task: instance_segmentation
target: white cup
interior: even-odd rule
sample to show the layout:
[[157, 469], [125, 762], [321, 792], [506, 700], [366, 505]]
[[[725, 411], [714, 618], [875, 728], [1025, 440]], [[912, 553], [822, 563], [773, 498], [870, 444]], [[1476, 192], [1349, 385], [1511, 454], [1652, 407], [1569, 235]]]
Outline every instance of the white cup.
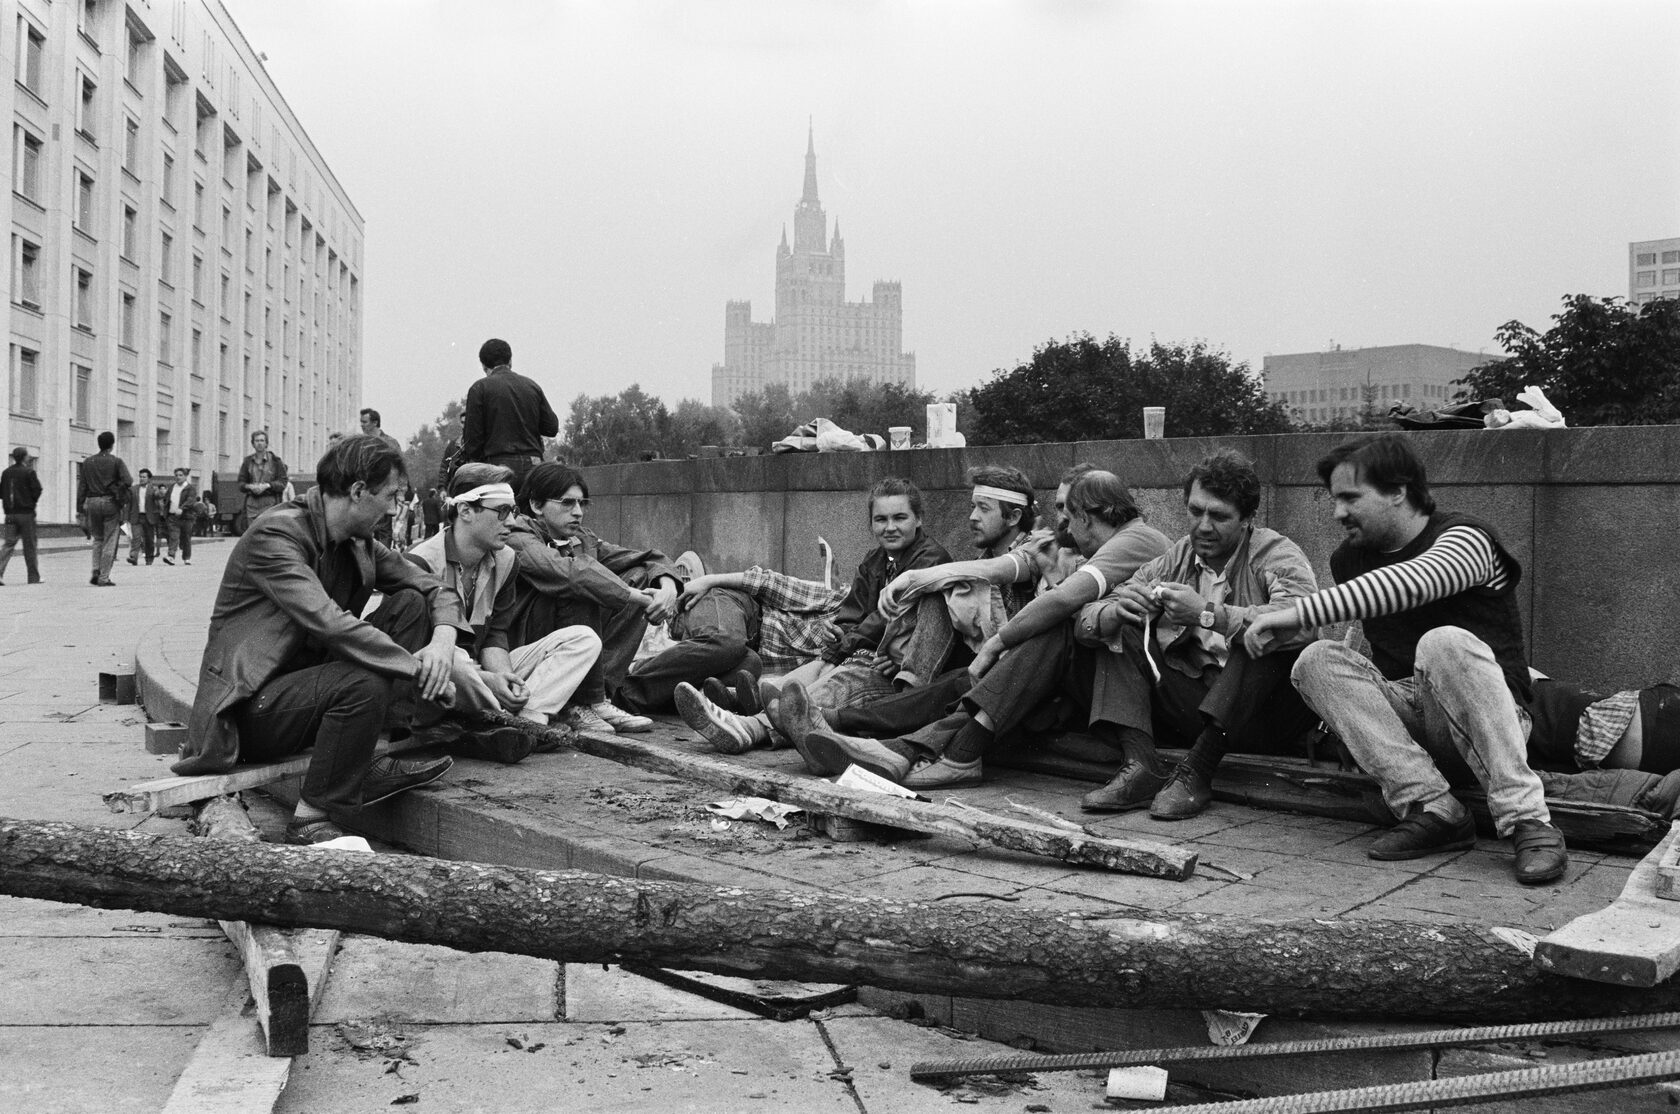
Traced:
[[889, 450], [902, 450], [909, 449], [911, 428], [906, 426], [892, 426], [887, 429]]
[[1145, 439], [1161, 439], [1164, 435], [1165, 407], [1155, 406], [1142, 407], [1144, 431]]

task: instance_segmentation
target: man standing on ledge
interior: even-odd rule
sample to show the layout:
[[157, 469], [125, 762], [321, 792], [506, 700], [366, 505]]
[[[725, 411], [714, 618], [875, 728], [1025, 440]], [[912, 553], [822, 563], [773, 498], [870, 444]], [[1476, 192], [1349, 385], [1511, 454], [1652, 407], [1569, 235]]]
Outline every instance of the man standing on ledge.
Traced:
[[0, 503], [5, 515], [4, 545], [0, 547], [0, 578], [3, 574], [17, 543], [22, 540], [28, 583], [37, 584], [41, 582], [38, 564], [35, 510], [43, 488], [29, 461], [27, 448], [19, 446], [12, 451], [13, 464], [0, 473]]
[[280, 502], [289, 481], [287, 466], [279, 456], [269, 451], [269, 440], [267, 432], [259, 429], [249, 437], [254, 451], [242, 462], [238, 475], [238, 483], [245, 496], [243, 531], [260, 515]]
[[1421, 462], [1402, 435], [1388, 434], [1342, 443], [1317, 464], [1347, 538], [1330, 557], [1336, 585], [1255, 619], [1243, 638], [1251, 655], [1266, 654], [1300, 630], [1360, 619], [1375, 661], [1336, 640], [1309, 644], [1293, 667], [1292, 679], [1304, 699], [1345, 743], [1360, 767], [1378, 781], [1387, 804], [1401, 823], [1376, 839], [1367, 855], [1378, 860], [1409, 859], [1472, 847], [1477, 833], [1470, 812], [1452, 794], [1450, 785], [1482, 783], [1499, 838], [1513, 838], [1517, 881], [1536, 885], [1561, 878], [1569, 862], [1563, 836], [1551, 823], [1540, 778], [1527, 764], [1528, 705], [1533, 698], [1515, 592], [1523, 571], [1491, 526], [1471, 516], [1437, 509]]
[[544, 436], [558, 436], [559, 421], [538, 383], [511, 370], [511, 347], [505, 340], [492, 338], [483, 344], [478, 355], [485, 375], [468, 389], [463, 421], [462, 460], [486, 462], [508, 468], [515, 474], [512, 483], [517, 491], [527, 472], [542, 461]]
[[[271, 762], [314, 747], [293, 818], [285, 830], [288, 843], [313, 844], [340, 837], [328, 810], [354, 810], [435, 780], [448, 770], [452, 760], [374, 759], [374, 749], [388, 720], [395, 735], [407, 733], [413, 683], [426, 700], [448, 699], [456, 638], [467, 631], [458, 596], [436, 578], [371, 539], [375, 524], [390, 513], [404, 475], [402, 457], [375, 438], [354, 435], [330, 447], [317, 465], [317, 487], [253, 521], [228, 558], [214, 605], [186, 741], [172, 771], [181, 777], [226, 772], [240, 762]], [[375, 590], [385, 598], [368, 620], [359, 618]]]
[[77, 515], [84, 518], [84, 526], [92, 543], [92, 573], [89, 583], [98, 586], [113, 586], [109, 574], [115, 561], [119, 543], [121, 523], [126, 510], [133, 479], [122, 459], [111, 453], [116, 437], [109, 431], [102, 431], [96, 440], [100, 451], [84, 460], [78, 485]]

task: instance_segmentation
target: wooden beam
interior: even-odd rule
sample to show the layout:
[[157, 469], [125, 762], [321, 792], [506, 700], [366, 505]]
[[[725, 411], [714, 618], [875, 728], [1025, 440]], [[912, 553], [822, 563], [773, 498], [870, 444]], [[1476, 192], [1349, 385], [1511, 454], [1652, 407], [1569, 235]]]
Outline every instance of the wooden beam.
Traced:
[[[259, 787], [284, 779], [301, 776], [308, 769], [311, 753], [305, 752], [282, 762], [241, 766], [226, 774], [163, 778], [136, 784], [127, 789], [104, 794], [102, 799], [111, 811], [153, 813], [168, 807], [186, 805]], [[412, 737], [400, 741], [381, 743], [375, 754], [398, 754], [428, 745]]]
[[734, 795], [763, 797], [820, 813], [912, 831], [953, 836], [1079, 865], [1097, 866], [1116, 871], [1183, 881], [1193, 874], [1198, 855], [1194, 851], [1146, 840], [1097, 837], [1059, 827], [886, 795], [852, 791], [815, 777], [799, 777], [719, 760], [663, 743], [646, 742], [622, 736], [543, 728], [529, 721], [498, 713], [491, 721], [512, 726], [549, 744], [556, 743], [625, 765], [718, 787]]
[[1620, 896], [1606, 908], [1577, 918], [1538, 942], [1533, 960], [1541, 970], [1618, 986], [1655, 987], [1680, 969], [1680, 905], [1657, 896], [1656, 885], [1659, 865], [1676, 846], [1680, 830], [1678, 821], [1664, 840], [1634, 868]]

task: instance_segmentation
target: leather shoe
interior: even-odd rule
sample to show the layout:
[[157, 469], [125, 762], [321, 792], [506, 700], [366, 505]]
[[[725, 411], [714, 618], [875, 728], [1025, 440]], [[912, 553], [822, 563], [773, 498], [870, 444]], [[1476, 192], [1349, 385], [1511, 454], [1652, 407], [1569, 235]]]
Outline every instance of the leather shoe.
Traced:
[[979, 758], [965, 762], [954, 761], [942, 756], [936, 759], [924, 760], [916, 764], [900, 783], [904, 788], [919, 790], [951, 789], [979, 785], [982, 781], [982, 762]]
[[814, 759], [814, 754], [804, 746], [805, 739], [811, 732], [831, 730], [830, 724], [811, 701], [808, 692], [801, 683], [794, 681], [784, 686], [778, 699], [769, 705], [769, 717], [778, 734], [789, 740], [799, 750], [811, 772], [824, 776], [840, 773], [844, 769], [830, 769]]
[[842, 773], [848, 765], [855, 765], [895, 783], [900, 783], [910, 773], [911, 761], [876, 740], [846, 736], [829, 730], [809, 732], [799, 749], [810, 765], [819, 766]]
[[389, 798], [402, 792], [428, 784], [442, 777], [453, 766], [453, 759], [447, 756], [434, 759], [407, 760], [382, 756], [374, 759], [361, 784], [361, 805], [367, 806]]
[[734, 690], [718, 677], [707, 677], [701, 682], [700, 691], [715, 706], [723, 710], [738, 713], [741, 709]]
[[344, 837], [345, 833], [328, 819], [299, 820], [295, 818], [287, 823], [284, 834], [285, 842], [289, 844], [307, 846], [326, 842]]
[[1121, 812], [1148, 806], [1168, 781], [1164, 775], [1154, 773], [1139, 761], [1125, 762], [1107, 784], [1086, 794], [1081, 801], [1081, 808], [1086, 811], [1099, 812]]
[[1208, 807], [1212, 799], [1211, 785], [1207, 776], [1185, 764], [1180, 764], [1174, 770], [1165, 786], [1155, 796], [1150, 806], [1150, 816], [1154, 819], [1168, 821], [1185, 819], [1198, 815]]
[[1554, 881], [1564, 874], [1568, 864], [1568, 856], [1564, 836], [1558, 829], [1548, 823], [1535, 820], [1517, 820], [1512, 836], [1515, 852], [1515, 875], [1520, 884], [1535, 885]]
[[1416, 805], [1396, 826], [1377, 838], [1368, 851], [1368, 858], [1386, 861], [1407, 860], [1438, 853], [1468, 849], [1474, 845], [1476, 834], [1474, 821], [1466, 811], [1458, 822], [1449, 821]]
[[521, 761], [533, 752], [535, 741], [531, 735], [512, 726], [488, 726], [468, 729], [450, 744], [450, 752], [458, 756], [511, 765]]

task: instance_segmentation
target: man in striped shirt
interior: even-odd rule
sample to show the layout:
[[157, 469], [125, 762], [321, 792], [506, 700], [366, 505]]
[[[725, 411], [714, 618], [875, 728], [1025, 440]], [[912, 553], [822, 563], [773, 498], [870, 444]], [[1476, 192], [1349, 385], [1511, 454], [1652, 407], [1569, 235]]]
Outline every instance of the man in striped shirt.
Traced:
[[1346, 538], [1330, 558], [1335, 585], [1258, 619], [1244, 636], [1250, 654], [1263, 654], [1299, 630], [1359, 619], [1373, 650], [1369, 660], [1341, 641], [1320, 641], [1306, 647], [1291, 676], [1307, 703], [1345, 743], [1360, 766], [1376, 779], [1399, 824], [1376, 839], [1368, 853], [1372, 859], [1395, 860], [1470, 848], [1477, 836], [1470, 812], [1452, 794], [1451, 785], [1483, 785], [1499, 837], [1514, 840], [1516, 878], [1527, 885], [1561, 878], [1568, 861], [1564, 838], [1551, 824], [1540, 778], [1526, 763], [1527, 705], [1533, 699], [1515, 590], [1523, 571], [1489, 524], [1464, 514], [1437, 510], [1422, 465], [1403, 435], [1387, 434], [1343, 443], [1318, 463]]

